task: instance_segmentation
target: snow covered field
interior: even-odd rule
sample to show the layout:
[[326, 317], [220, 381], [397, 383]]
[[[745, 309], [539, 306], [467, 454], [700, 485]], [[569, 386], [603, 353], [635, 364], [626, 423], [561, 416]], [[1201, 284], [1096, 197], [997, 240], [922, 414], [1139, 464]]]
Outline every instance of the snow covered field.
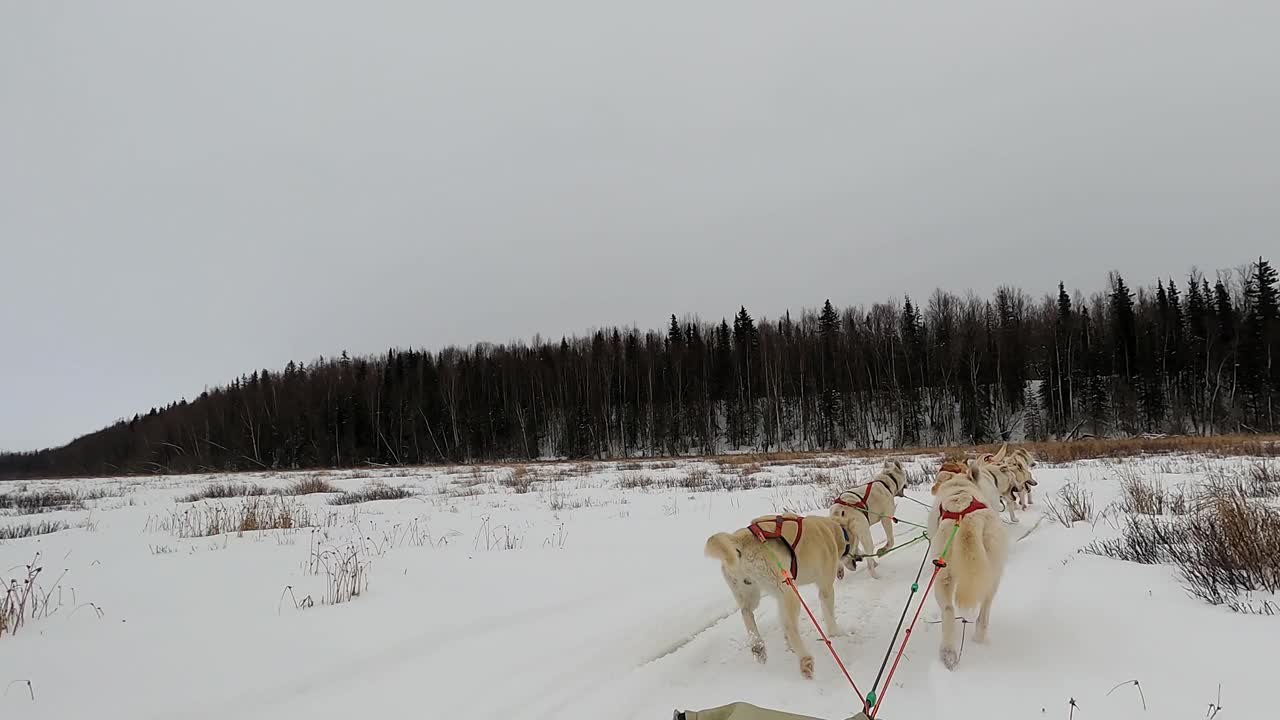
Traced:
[[[674, 709], [700, 709], [736, 700], [839, 720], [858, 708], [849, 688], [806, 620], [801, 628], [816, 658], [815, 680], [803, 680], [784, 642], [771, 599], [757, 613], [771, 661], [760, 666], [749, 652], [744, 628], [715, 562], [701, 555], [705, 537], [773, 511], [824, 512], [834, 484], [868, 480], [878, 462], [833, 456], [790, 464], [624, 463], [433, 469], [322, 474], [340, 490], [358, 490], [373, 482], [408, 489], [412, 497], [332, 506], [332, 494], [177, 502], [181, 497], [225, 481], [284, 489], [300, 475], [203, 476], [0, 484], [0, 494], [62, 488], [104, 495], [77, 508], [24, 516], [0, 510], [0, 527], [64, 520], [68, 530], [0, 542], [0, 578], [23, 578], [34, 557], [41, 568], [39, 595], [50, 603], [15, 633], [0, 635], [0, 718], [48, 719], [99, 718], [628, 718], [666, 720]], [[937, 612], [931, 597], [881, 710], [881, 718], [1068, 718], [1073, 697], [1078, 718], [1204, 718], [1221, 691], [1220, 720], [1276, 717], [1269, 688], [1280, 627], [1275, 617], [1238, 614], [1188, 596], [1172, 567], [1133, 564], [1077, 552], [1096, 538], [1115, 537], [1120, 514], [1066, 528], [1043, 516], [1046, 501], [1068, 481], [1087, 489], [1100, 511], [1118, 501], [1120, 472], [1136, 472], [1173, 487], [1199, 482], [1212, 467], [1242, 468], [1249, 460], [1182, 456], [1037, 467], [1037, 503], [1010, 528], [1016, 542], [993, 614], [990, 645], [968, 642], [954, 674], [937, 661]], [[849, 633], [834, 642], [858, 683], [871, 685], [926, 546], [920, 543], [884, 558], [876, 581], [861, 567], [837, 586], [837, 616]], [[237, 516], [246, 501], [317, 527], [180, 537]], [[334, 605], [331, 574], [359, 568], [358, 597]], [[925, 508], [901, 501], [899, 516], [923, 523]], [[917, 480], [935, 459], [910, 464]], [[928, 501], [926, 484], [907, 493]], [[816, 591], [804, 593], [816, 611]]]

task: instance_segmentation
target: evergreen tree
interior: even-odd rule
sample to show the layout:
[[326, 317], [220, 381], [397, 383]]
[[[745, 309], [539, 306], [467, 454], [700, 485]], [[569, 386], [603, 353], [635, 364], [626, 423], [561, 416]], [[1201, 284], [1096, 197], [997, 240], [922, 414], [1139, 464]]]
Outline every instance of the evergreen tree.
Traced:
[[1133, 378], [1137, 356], [1137, 338], [1133, 296], [1119, 273], [1114, 273], [1110, 301], [1110, 308], [1113, 333], [1113, 346], [1114, 350], [1113, 371], [1127, 380]]
[[1276, 356], [1280, 354], [1280, 307], [1277, 297], [1277, 272], [1265, 259], [1259, 258], [1255, 264], [1245, 292], [1248, 310], [1244, 324], [1244, 347], [1241, 352], [1241, 363], [1244, 369], [1244, 384], [1250, 396], [1252, 424], [1256, 429], [1272, 430], [1276, 428], [1276, 402], [1277, 380]]

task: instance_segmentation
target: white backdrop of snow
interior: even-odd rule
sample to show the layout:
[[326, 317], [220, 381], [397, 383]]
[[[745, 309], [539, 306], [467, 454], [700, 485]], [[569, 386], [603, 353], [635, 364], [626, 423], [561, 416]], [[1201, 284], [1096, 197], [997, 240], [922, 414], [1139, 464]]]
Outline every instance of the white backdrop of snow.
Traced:
[[[169, 515], [177, 498], [217, 476], [166, 478], [129, 483], [113, 480], [29, 483], [29, 490], [52, 486], [113, 487], [127, 494], [94, 501], [90, 526], [0, 544], [0, 568], [8, 579], [40, 552], [46, 585], [65, 569], [61, 608], [0, 641], [0, 718], [51, 719], [405, 717], [432, 718], [626, 718], [666, 720], [674, 708], [704, 708], [736, 700], [828, 718], [848, 717], [858, 703], [807, 623], [803, 633], [818, 661], [815, 680], [805, 681], [785, 645], [771, 599], [757, 613], [771, 654], [766, 666], [753, 661], [740, 619], [714, 562], [701, 556], [705, 537], [767, 512], [817, 508], [829, 490], [803, 482], [814, 468], [770, 466], [760, 478], [777, 486], [738, 491], [695, 492], [681, 489], [621, 489], [618, 465], [602, 464], [519, 495], [492, 481], [458, 495], [470, 471], [423, 470], [386, 473], [382, 480], [418, 491], [413, 499], [331, 509], [322, 495], [304, 498], [318, 513], [339, 512], [337, 525], [321, 532], [329, 544], [360, 533], [377, 544], [392, 527], [416, 521], [431, 532], [430, 546], [400, 545], [373, 557], [368, 592], [348, 604], [298, 610], [280, 596], [286, 585], [320, 599], [324, 579], [306, 573], [312, 531], [267, 532], [186, 540], [146, 530], [150, 519]], [[1280, 626], [1273, 617], [1239, 615], [1188, 597], [1171, 568], [1135, 565], [1076, 552], [1090, 541], [1117, 532], [1106, 522], [1067, 529], [1041, 518], [1045, 500], [1070, 479], [1087, 487], [1100, 508], [1117, 499], [1114, 464], [1092, 461], [1040, 470], [1038, 502], [1011, 531], [1019, 538], [994, 608], [989, 646], [967, 642], [959, 669], [948, 673], [937, 660], [937, 611], [931, 597], [880, 714], [885, 718], [981, 717], [996, 720], [1067, 716], [1069, 698], [1080, 704], [1079, 718], [1201, 718], [1222, 685], [1222, 720], [1276, 717], [1268, 686]], [[834, 642], [859, 684], [871, 684], [925, 548], [920, 544], [881, 561], [882, 579], [872, 581], [862, 567], [837, 586], [837, 615], [850, 634]], [[1241, 460], [1185, 458], [1171, 475], [1168, 460], [1131, 460], [1170, 484], [1194, 480], [1207, 463], [1241, 464]], [[699, 463], [647, 470], [653, 476], [680, 476]], [[335, 473], [333, 482], [347, 490], [361, 487], [367, 480]], [[518, 539], [518, 549], [485, 549], [492, 537]], [[81, 524], [88, 510], [40, 516]], [[926, 509], [903, 502], [903, 519], [922, 521]], [[874, 464], [845, 459], [857, 477], [869, 477]], [[234, 479], [283, 486], [288, 476], [239, 477]], [[1139, 679], [1149, 710], [1144, 714], [1135, 688], [1111, 688]], [[102, 608], [102, 616], [75, 605], [89, 601]], [[927, 501], [927, 486], [909, 493]]]

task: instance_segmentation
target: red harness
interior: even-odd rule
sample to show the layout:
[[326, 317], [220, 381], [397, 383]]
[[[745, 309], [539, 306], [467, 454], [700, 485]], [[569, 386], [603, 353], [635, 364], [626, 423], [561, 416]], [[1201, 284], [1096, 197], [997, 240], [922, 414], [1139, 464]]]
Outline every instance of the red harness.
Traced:
[[958, 522], [965, 516], [971, 512], [989, 508], [974, 497], [969, 505], [965, 509], [958, 512], [951, 511], [940, 508], [940, 518], [954, 520]]
[[[795, 548], [800, 542], [803, 532], [803, 517], [787, 517], [780, 515], [775, 517], [773, 531], [766, 531], [753, 521], [747, 528], [762, 542], [769, 539], [779, 539], [787, 546], [791, 554], [791, 577], [796, 578], [798, 571], [798, 556]], [[783, 527], [785, 522], [794, 522], [796, 526], [795, 541], [794, 545], [787, 540], [783, 533]]]
[[[856, 502], [850, 502], [843, 499], [843, 493], [833, 500], [833, 504], [837, 504], [848, 507], [858, 509], [865, 512], [870, 512], [866, 502], [870, 489], [868, 485], [868, 491], [862, 497], [858, 498]], [[846, 491], [850, 494], [855, 494], [851, 491]]]
[[853, 490], [846, 491], [835, 497], [832, 503], [860, 510], [869, 515], [871, 514], [867, 502], [873, 485], [878, 482], [886, 487], [892, 495], [897, 495], [891, 486], [880, 477], [866, 485], [864, 493], [854, 502], [850, 502], [843, 499], [845, 493], [858, 497]]

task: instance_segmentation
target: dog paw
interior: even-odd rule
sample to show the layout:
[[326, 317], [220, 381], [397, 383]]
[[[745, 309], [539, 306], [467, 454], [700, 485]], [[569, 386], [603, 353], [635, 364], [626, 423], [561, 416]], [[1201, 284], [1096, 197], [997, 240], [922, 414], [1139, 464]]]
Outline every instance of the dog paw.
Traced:
[[986, 631], [979, 630], [975, 635], [974, 640], [976, 643], [985, 645], [989, 643], [989, 641]]
[[843, 637], [848, 634], [847, 630], [838, 625], [832, 625], [828, 627], [827, 633], [828, 637]]
[[810, 656], [800, 658], [800, 669], [803, 676], [807, 679], [812, 679], [814, 671], [814, 658]]
[[943, 647], [940, 652], [940, 658], [944, 665], [949, 670], [954, 670], [959, 661], [959, 656], [956, 650], [950, 647]]
[[757, 661], [762, 664], [767, 663], [767, 652], [764, 643], [762, 641], [754, 643], [751, 647], [751, 650]]

